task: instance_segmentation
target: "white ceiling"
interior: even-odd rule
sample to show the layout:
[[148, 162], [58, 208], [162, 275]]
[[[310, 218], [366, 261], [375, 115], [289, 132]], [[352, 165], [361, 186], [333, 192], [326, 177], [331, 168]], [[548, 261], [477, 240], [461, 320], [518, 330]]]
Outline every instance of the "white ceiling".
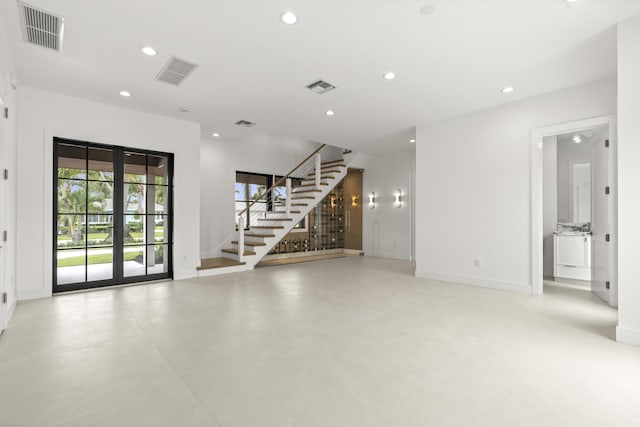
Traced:
[[[563, 0], [223, 0], [28, 0], [30, 4], [65, 17], [64, 50], [62, 54], [22, 43], [15, 0], [0, 1], [0, 17], [12, 45], [21, 84], [202, 123], [205, 136], [218, 131], [222, 139], [232, 140], [253, 131], [232, 124], [243, 118], [257, 123], [257, 128], [365, 151], [380, 151], [405, 147], [414, 126], [611, 76], [616, 71], [615, 22], [640, 13], [640, 0], [580, 0], [568, 8]], [[171, 54], [201, 66], [178, 88], [153, 80]], [[336, 85], [339, 89], [324, 95], [315, 95], [303, 87], [319, 77]], [[294, 10], [300, 21], [294, 26], [283, 25], [278, 18], [284, 10]], [[156, 58], [141, 54], [138, 48], [149, 44], [158, 50]], [[435, 13], [421, 16], [419, 9], [428, 2], [436, 7]], [[399, 76], [393, 81], [384, 81], [381, 76], [390, 69]], [[517, 90], [508, 96], [500, 91], [509, 84]], [[125, 99], [118, 95], [121, 90], [129, 90], [133, 97]], [[182, 105], [191, 108], [189, 114], [176, 111]], [[335, 117], [324, 116], [327, 109], [335, 110]]]

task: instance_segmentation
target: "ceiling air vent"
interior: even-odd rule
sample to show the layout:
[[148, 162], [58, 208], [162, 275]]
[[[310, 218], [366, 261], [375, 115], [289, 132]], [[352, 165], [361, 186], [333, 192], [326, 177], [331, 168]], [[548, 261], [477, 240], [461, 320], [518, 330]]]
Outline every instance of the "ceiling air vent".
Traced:
[[24, 3], [18, 2], [21, 23], [24, 41], [28, 43], [33, 44], [61, 52], [63, 41], [64, 18], [34, 7]]
[[178, 86], [196, 69], [198, 65], [186, 61], [173, 56], [172, 56], [156, 77], [156, 80], [168, 83], [173, 85]]
[[323, 94], [328, 92], [336, 88], [335, 86], [329, 83], [322, 80], [318, 80], [306, 86], [307, 88], [308, 89], [317, 94]]
[[254, 126], [256, 123], [251, 122], [246, 120], [241, 120], [235, 123], [235, 124], [240, 126], [249, 128], [250, 127]]

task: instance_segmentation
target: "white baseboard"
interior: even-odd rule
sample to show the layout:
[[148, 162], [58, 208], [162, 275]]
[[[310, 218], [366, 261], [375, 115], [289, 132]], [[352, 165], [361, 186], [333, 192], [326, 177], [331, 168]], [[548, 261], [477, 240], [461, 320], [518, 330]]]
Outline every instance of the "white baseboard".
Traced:
[[17, 297], [18, 301], [29, 300], [33, 299], [48, 298], [52, 296], [52, 289], [32, 289], [30, 290], [17, 290]]
[[370, 251], [367, 251], [365, 248], [364, 252], [366, 257], [367, 256], [386, 258], [406, 261], [410, 261], [410, 255], [406, 254], [401, 254], [393, 252]]
[[240, 265], [238, 266], [234, 266], [217, 268], [202, 270], [198, 271], [198, 277], [206, 277], [215, 276], [232, 273], [248, 271], [255, 268], [250, 266], [244, 265]]
[[616, 329], [616, 341], [622, 343], [640, 346], [640, 330], [638, 329], [627, 328], [618, 326]]
[[532, 295], [532, 287], [527, 284], [520, 284], [495, 280], [484, 279], [480, 278], [465, 276], [453, 275], [426, 271], [416, 270], [416, 277], [440, 281], [491, 289]]

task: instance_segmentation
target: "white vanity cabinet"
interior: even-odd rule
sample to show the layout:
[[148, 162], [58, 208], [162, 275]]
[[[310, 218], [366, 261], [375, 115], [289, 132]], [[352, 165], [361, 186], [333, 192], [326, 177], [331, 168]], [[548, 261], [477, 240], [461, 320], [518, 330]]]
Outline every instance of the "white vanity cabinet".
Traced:
[[563, 234], [555, 234], [554, 239], [554, 255], [555, 267], [554, 276], [557, 278], [565, 278], [588, 281], [591, 280], [591, 235]]

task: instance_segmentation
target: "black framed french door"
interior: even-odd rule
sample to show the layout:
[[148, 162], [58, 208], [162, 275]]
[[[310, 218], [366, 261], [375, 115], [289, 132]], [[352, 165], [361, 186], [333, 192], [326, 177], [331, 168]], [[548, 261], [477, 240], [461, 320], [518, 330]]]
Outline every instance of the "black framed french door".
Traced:
[[173, 278], [173, 154], [58, 138], [54, 138], [53, 201], [53, 293], [170, 278]]

